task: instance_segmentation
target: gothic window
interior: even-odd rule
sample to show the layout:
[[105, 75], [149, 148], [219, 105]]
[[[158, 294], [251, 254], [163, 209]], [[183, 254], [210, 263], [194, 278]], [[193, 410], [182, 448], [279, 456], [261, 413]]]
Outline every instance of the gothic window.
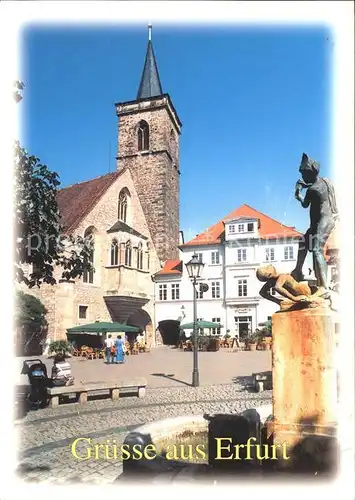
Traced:
[[[94, 235], [92, 229], [88, 229], [84, 234], [84, 238], [92, 241], [92, 247], [90, 252], [89, 261], [93, 267], [94, 263]], [[94, 280], [94, 271], [92, 270], [88, 271], [88, 269], [84, 269], [83, 274], [83, 282], [86, 283], [92, 284]]]
[[128, 241], [125, 246], [125, 266], [130, 267], [131, 267], [132, 263], [132, 248], [131, 243], [132, 242]]
[[139, 243], [137, 251], [137, 269], [143, 270], [143, 254], [142, 243]]
[[110, 260], [111, 266], [117, 266], [118, 264], [119, 254], [119, 250], [118, 241], [115, 239], [113, 239], [111, 243], [111, 253]]
[[149, 148], [149, 127], [147, 122], [143, 121], [142, 120], [139, 124], [138, 131], [138, 151], [147, 151]]
[[127, 220], [127, 209], [128, 199], [128, 195], [126, 191], [121, 191], [119, 196], [118, 211], [118, 219], [124, 222], [128, 221]]
[[147, 261], [146, 259], [147, 265], [147, 270], [149, 270], [150, 266], [150, 246], [148, 242], [146, 245], [146, 251]]

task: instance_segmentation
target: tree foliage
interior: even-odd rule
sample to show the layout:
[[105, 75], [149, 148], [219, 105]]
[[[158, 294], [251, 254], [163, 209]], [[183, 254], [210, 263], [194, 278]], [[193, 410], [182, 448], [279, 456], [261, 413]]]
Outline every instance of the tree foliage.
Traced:
[[23, 291], [18, 291], [16, 295], [15, 310], [15, 322], [17, 327], [32, 330], [32, 331], [39, 330], [47, 326], [47, 322], [46, 317], [47, 311], [45, 307], [39, 299], [32, 295], [24, 293]]
[[[54, 271], [58, 265], [61, 269], [60, 279], [70, 280], [82, 276], [85, 269], [89, 271], [94, 269], [91, 261], [93, 243], [91, 237], [84, 238], [66, 235], [60, 221], [60, 215], [57, 200], [58, 187], [60, 183], [58, 174], [52, 171], [35, 156], [31, 155], [16, 141], [14, 147], [14, 175], [15, 187], [14, 192], [15, 266], [15, 278], [18, 283], [23, 282], [30, 287], [39, 286], [43, 283], [55, 284], [56, 280]], [[17, 82], [14, 93], [17, 103], [22, 99], [20, 92], [23, 88], [22, 82]]]
[[34, 296], [17, 290], [15, 304], [15, 323], [17, 334], [15, 338], [19, 355], [31, 354], [31, 349], [37, 352], [42, 352], [41, 345], [46, 337], [48, 324], [46, 318], [47, 310], [40, 300]]

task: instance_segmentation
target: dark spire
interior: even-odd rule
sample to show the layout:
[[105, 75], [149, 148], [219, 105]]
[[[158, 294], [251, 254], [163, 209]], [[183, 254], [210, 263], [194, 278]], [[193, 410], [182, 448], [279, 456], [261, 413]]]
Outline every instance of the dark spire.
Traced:
[[161, 85], [157, 66], [154, 54], [151, 38], [152, 27], [150, 24], [148, 27], [148, 44], [144, 67], [141, 79], [137, 96], [137, 99], [142, 99], [162, 95], [163, 93]]

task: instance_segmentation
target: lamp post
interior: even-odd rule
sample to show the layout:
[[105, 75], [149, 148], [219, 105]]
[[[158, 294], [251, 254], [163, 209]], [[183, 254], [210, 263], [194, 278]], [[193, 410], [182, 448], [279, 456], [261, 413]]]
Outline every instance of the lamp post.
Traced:
[[197, 323], [197, 293], [196, 289], [197, 279], [201, 277], [201, 275], [204, 265], [196, 253], [192, 257], [192, 258], [189, 262], [185, 264], [189, 277], [193, 285], [193, 362], [192, 385], [194, 387], [198, 387], [199, 385], [198, 355], [198, 346]]

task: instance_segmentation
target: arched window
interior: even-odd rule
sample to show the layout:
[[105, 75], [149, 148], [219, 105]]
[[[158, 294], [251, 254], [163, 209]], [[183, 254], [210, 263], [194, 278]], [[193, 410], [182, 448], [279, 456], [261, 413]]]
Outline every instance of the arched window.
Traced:
[[[89, 261], [93, 267], [94, 263], [94, 235], [93, 230], [90, 228], [85, 231], [84, 235], [84, 239], [91, 243], [91, 248], [89, 257]], [[83, 274], [83, 282], [92, 284], [94, 280], [94, 272], [92, 268], [89, 272], [88, 269], [84, 269]]]
[[116, 266], [118, 265], [119, 251], [118, 241], [115, 239], [113, 239], [111, 243], [111, 259], [110, 257], [111, 266]]
[[125, 266], [130, 267], [131, 267], [132, 261], [132, 248], [131, 243], [132, 242], [128, 241], [125, 246]]
[[150, 266], [150, 246], [148, 242], [146, 245], [146, 256], [147, 270], [149, 270]]
[[118, 211], [118, 219], [124, 222], [128, 221], [127, 220], [127, 209], [128, 199], [128, 195], [126, 191], [121, 191], [119, 196]]
[[138, 151], [147, 151], [149, 148], [149, 127], [147, 122], [143, 121], [139, 123], [137, 135], [138, 137]]
[[142, 243], [139, 243], [137, 251], [137, 269], [143, 270], [143, 254]]

